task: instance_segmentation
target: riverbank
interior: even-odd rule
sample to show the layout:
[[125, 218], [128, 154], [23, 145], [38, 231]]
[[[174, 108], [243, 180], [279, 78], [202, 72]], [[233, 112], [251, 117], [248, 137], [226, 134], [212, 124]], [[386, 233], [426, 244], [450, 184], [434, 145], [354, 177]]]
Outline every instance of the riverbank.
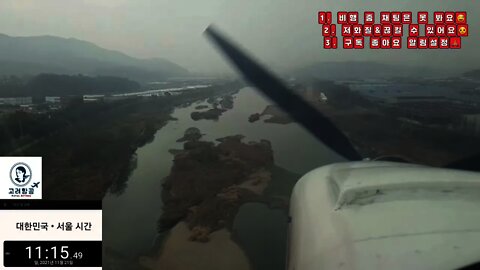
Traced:
[[[475, 154], [480, 145], [478, 137], [453, 130], [434, 128], [404, 121], [391, 115], [380, 106], [374, 106], [366, 107], [360, 104], [346, 108], [342, 108], [320, 100], [320, 90], [315, 96], [310, 92], [299, 92], [306, 100], [327, 117], [341, 130], [346, 134], [357, 149], [366, 157], [374, 158], [382, 156], [399, 156], [416, 163], [433, 166], [442, 166], [449, 163]], [[276, 105], [268, 105], [260, 115], [271, 117], [265, 119], [264, 123], [288, 124], [293, 122], [291, 118]]]
[[233, 270], [251, 270], [249, 261], [241, 247], [231, 240], [231, 233], [225, 229], [221, 229], [210, 234], [208, 243], [201, 243], [188, 240], [191, 232], [187, 223], [181, 221], [171, 230], [168, 238], [163, 246], [162, 251], [153, 257], [144, 257], [140, 258], [140, 265], [148, 269], [155, 270], [173, 269], [190, 270], [202, 269], [217, 270], [222, 270], [226, 269]]
[[[105, 104], [76, 104], [75, 111], [78, 120], [46, 137], [37, 139], [35, 143], [16, 152], [14, 155], [43, 156], [44, 199], [101, 200], [109, 189], [114, 193], [121, 193], [125, 187], [130, 173], [136, 166], [135, 152], [137, 148], [142, 146], [154, 139], [154, 134], [169, 121], [175, 120], [169, 116], [175, 107], [216, 96], [231, 95], [239, 90], [241, 85], [236, 83], [211, 87], [206, 89], [192, 90], [179, 95], [162, 97], [136, 98]], [[99, 109], [92, 115], [92, 105]], [[59, 118], [62, 112], [58, 112]]]

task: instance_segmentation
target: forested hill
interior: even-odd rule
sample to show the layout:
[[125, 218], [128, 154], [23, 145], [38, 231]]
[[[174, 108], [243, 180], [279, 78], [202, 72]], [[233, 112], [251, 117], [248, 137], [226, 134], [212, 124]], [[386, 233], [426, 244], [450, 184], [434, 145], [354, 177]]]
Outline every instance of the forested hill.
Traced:
[[182, 67], [167, 60], [162, 58], [140, 59], [132, 57], [120, 52], [99, 47], [92, 43], [72, 38], [63, 38], [52, 36], [14, 37], [6, 35], [0, 34], [0, 75], [37, 75], [41, 73], [76, 74], [85, 74], [91, 76], [115, 76], [128, 78], [139, 81], [152, 81], [161, 80], [170, 77], [174, 77], [188, 75], [188, 71]]

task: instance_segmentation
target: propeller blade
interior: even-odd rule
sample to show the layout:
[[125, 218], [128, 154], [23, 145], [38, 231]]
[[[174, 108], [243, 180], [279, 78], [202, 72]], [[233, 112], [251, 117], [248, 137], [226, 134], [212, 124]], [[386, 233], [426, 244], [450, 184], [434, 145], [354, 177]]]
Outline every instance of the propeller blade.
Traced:
[[237, 69], [242, 73], [244, 77], [278, 105], [282, 109], [289, 114], [292, 119], [300, 124], [332, 150], [349, 160], [361, 160], [362, 156], [358, 153], [345, 135], [328, 119], [312, 106], [291, 90], [265, 68], [258, 64], [238, 48], [236, 47], [210, 25], [204, 32], [210, 40], [214, 42], [217, 46]]
[[478, 155], [471, 156], [451, 163], [444, 166], [445, 168], [462, 170], [475, 171], [480, 171], [480, 154], [476, 154]]

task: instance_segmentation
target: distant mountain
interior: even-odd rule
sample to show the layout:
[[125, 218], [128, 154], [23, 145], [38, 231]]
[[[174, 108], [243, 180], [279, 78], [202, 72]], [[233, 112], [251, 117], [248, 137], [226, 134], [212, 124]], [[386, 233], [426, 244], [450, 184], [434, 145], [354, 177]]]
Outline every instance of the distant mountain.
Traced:
[[78, 74], [127, 77], [134, 80], [143, 81], [160, 80], [168, 77], [177, 76], [183, 76], [188, 74], [187, 70], [165, 59], [160, 58], [146, 59], [138, 59], [117, 51], [102, 48], [92, 43], [72, 38], [69, 39], [51, 36], [21, 37], [12, 37], [0, 33], [0, 75], [34, 75], [42, 73]]
[[294, 74], [299, 77], [312, 77], [322, 79], [359, 79], [368, 78], [372, 79], [398, 77], [425, 77], [436, 76], [453, 75], [444, 70], [424, 67], [422, 66], [413, 66], [411, 67], [386, 64], [371, 62], [352, 61], [350, 62], [321, 62], [302, 68], [295, 70]]

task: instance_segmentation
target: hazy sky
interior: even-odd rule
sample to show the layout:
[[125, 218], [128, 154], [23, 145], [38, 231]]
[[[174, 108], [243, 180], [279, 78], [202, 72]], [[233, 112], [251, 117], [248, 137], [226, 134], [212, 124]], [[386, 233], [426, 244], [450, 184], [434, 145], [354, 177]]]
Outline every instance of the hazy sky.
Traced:
[[[342, 0], [153, 0], [0, 0], [0, 33], [16, 36], [49, 35], [72, 37], [89, 41], [106, 48], [118, 50], [136, 57], [164, 57], [193, 71], [202, 72], [222, 72], [231, 70], [202, 35], [203, 30], [212, 22], [263, 62], [278, 70], [304, 65], [321, 60], [331, 61], [362, 60], [389, 61], [393, 63], [408, 63], [437, 66], [442, 65], [455, 65], [451, 68], [461, 68], [466, 66], [479, 68], [480, 52], [480, 2], [476, 0], [372, 0], [366, 1]], [[426, 10], [431, 12], [451, 10], [456, 11], [467, 10], [470, 30], [470, 37], [463, 39], [463, 50], [342, 50], [323, 50], [322, 45], [321, 27], [316, 23], [316, 15], [318, 10], [324, 10], [336, 12], [340, 10], [353, 11], [413, 11]]]

